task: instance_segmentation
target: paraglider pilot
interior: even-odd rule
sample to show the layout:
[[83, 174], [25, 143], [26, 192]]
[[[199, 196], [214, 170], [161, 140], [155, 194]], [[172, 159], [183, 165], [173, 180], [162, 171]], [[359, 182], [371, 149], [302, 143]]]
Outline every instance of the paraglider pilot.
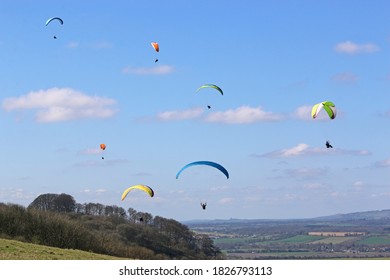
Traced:
[[203, 210], [206, 210], [207, 203], [206, 202], [204, 203], [201, 202], [200, 204]]
[[330, 141], [326, 141], [326, 145], [325, 143], [326, 147], [327, 148], [333, 148], [333, 146], [328, 142]]

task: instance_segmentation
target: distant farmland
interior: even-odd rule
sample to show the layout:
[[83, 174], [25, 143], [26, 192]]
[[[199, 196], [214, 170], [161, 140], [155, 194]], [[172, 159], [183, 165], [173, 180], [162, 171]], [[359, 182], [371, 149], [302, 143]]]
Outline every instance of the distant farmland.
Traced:
[[358, 244], [369, 245], [390, 245], [390, 236], [372, 236], [364, 239], [360, 240], [357, 242]]
[[358, 240], [358, 238], [354, 237], [336, 237], [332, 236], [334, 237], [325, 237], [319, 240], [317, 240], [309, 243], [312, 244], [340, 244], [345, 242]]
[[209, 222], [203, 222], [199, 224], [191, 224], [192, 229], [199, 233], [208, 232], [216, 245], [225, 253], [228, 259], [334, 259], [338, 258], [349, 259], [388, 259], [390, 255], [390, 209], [381, 211], [372, 211], [331, 216], [313, 219], [277, 220], [232, 220]]
[[317, 241], [321, 240], [326, 239], [326, 237], [320, 236], [302, 235], [295, 235], [295, 236], [287, 238], [276, 240], [273, 242], [282, 242], [301, 243], [308, 243]]

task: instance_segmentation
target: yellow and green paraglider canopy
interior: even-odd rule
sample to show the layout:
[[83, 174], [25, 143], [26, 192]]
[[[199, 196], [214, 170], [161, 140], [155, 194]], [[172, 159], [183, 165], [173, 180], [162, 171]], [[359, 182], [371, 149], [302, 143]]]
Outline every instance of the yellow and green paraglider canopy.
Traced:
[[336, 108], [333, 102], [329, 101], [323, 101], [323, 102], [316, 104], [312, 107], [311, 115], [314, 120], [318, 115], [322, 109], [324, 109], [328, 115], [330, 119], [335, 119], [336, 115]]

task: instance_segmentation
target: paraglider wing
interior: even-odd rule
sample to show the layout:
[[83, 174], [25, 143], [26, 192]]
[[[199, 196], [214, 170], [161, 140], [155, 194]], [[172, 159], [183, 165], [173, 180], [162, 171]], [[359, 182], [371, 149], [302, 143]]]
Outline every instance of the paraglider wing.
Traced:
[[205, 88], [213, 88], [220, 92], [222, 96], [223, 94], [223, 92], [221, 88], [213, 84], [205, 84], [201, 86], [195, 91], [197, 92], [202, 89]]
[[311, 114], [313, 119], [315, 119], [320, 111], [322, 109], [323, 105], [322, 103], [317, 103], [319, 104], [315, 104], [312, 108], [312, 110]]
[[154, 192], [149, 186], [145, 185], [134, 185], [134, 186], [127, 188], [123, 193], [121, 199], [123, 201], [131, 190], [135, 189], [139, 189], [145, 192], [151, 197], [155, 196], [154, 195]]
[[105, 150], [106, 149], [106, 145], [103, 143], [101, 144], [100, 145], [100, 149]]
[[318, 115], [322, 108], [325, 110], [328, 115], [330, 119], [334, 119], [336, 116], [336, 108], [333, 102], [329, 101], [326, 101], [316, 104], [312, 107], [312, 111], [311, 114], [313, 119], [315, 119]]
[[62, 26], [63, 24], [63, 20], [61, 18], [57, 17], [52, 17], [54, 18], [51, 18], [46, 21], [46, 27], [51, 21], [56, 20], [58, 20], [61, 24]]
[[159, 52], [159, 44], [156, 42], [151, 42], [152, 47], [154, 48], [156, 52]]
[[176, 175], [176, 179], [178, 179], [181, 172], [188, 168], [189, 167], [196, 165], [205, 165], [210, 166], [216, 168], [222, 172], [227, 178], [227, 179], [229, 178], [229, 174], [227, 170], [221, 165], [217, 163], [209, 161], [196, 161], [191, 163], [190, 163], [181, 168], [177, 174]]
[[334, 119], [336, 116], [336, 109], [335, 105], [331, 102], [330, 101], [326, 101], [322, 103], [324, 103], [324, 109], [328, 114], [331, 119]]

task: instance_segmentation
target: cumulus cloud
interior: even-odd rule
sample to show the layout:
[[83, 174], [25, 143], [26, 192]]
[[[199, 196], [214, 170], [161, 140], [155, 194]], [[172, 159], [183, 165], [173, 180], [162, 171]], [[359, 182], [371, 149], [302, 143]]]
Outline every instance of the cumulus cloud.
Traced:
[[335, 148], [330, 150], [325, 148], [311, 147], [305, 143], [301, 143], [291, 148], [276, 150], [271, 152], [258, 155], [258, 154], [252, 155], [256, 157], [277, 158], [283, 158], [301, 156], [327, 155], [350, 155], [363, 156], [370, 155], [370, 152], [367, 150], [349, 150], [339, 149]]
[[308, 152], [314, 148], [310, 148], [309, 145], [308, 145], [304, 143], [301, 143], [296, 146], [291, 148], [278, 150], [267, 153], [260, 155], [260, 157], [287, 157], [304, 155], [310, 153]]
[[43, 123], [54, 122], [69, 121], [73, 120], [97, 118], [108, 118], [113, 116], [117, 110], [113, 107], [117, 102], [113, 99], [95, 96], [90, 96], [70, 88], [51, 88], [46, 90], [34, 91], [19, 97], [13, 97], [4, 99], [2, 103], [2, 107], [5, 111], [26, 110], [35, 110], [35, 118], [37, 122], [45, 122]]
[[7, 188], [1, 187], [0, 190], [0, 197], [5, 200], [18, 201], [19, 204], [21, 200], [30, 200], [35, 198], [34, 195], [29, 192], [25, 189], [19, 187], [17, 188]]
[[350, 41], [344, 41], [346, 42], [338, 43], [335, 47], [335, 51], [341, 53], [349, 54], [368, 53], [372, 53], [378, 51], [379, 51], [379, 47], [374, 44], [370, 43], [364, 44], [360, 44], [354, 43]]
[[241, 106], [241, 107], [235, 109], [231, 109], [223, 112], [214, 112], [209, 114], [204, 120], [207, 122], [215, 122], [231, 124], [248, 124], [258, 122], [278, 121], [284, 118], [283, 116], [275, 113], [265, 111], [260, 107]]
[[148, 67], [133, 67], [129, 66], [122, 69], [122, 73], [126, 74], [145, 75], [164, 75], [172, 73], [174, 71], [174, 67], [169, 65], [158, 65], [160, 66]]
[[332, 81], [346, 83], [354, 83], [358, 81], [358, 76], [350, 72], [341, 72], [343, 73], [338, 73], [332, 76], [331, 79]]
[[157, 114], [157, 119], [161, 121], [169, 121], [184, 120], [188, 120], [197, 118], [201, 116], [203, 112], [203, 108], [190, 108], [192, 109], [183, 110], [179, 110], [160, 112], [162, 113]]
[[[312, 120], [311, 113], [311, 112], [313, 105], [304, 105], [299, 107], [298, 107], [293, 114], [293, 117], [300, 120]], [[325, 114], [319, 114], [317, 119], [320, 118], [321, 118], [325, 119]], [[326, 118], [326, 119], [330, 119], [328, 118], [330, 117]]]

